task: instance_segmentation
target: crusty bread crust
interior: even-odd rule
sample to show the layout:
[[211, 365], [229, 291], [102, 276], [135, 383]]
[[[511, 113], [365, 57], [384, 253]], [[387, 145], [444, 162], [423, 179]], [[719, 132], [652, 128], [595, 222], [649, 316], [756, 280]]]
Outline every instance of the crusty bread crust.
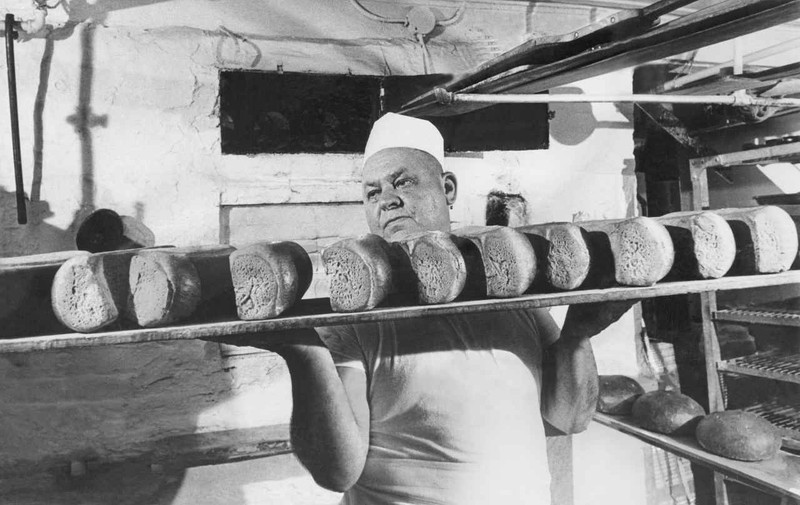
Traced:
[[668, 277], [676, 280], [707, 279], [723, 277], [730, 269], [736, 257], [736, 246], [733, 233], [726, 220], [711, 211], [688, 211], [671, 213], [654, 219], [666, 227], [675, 246], [675, 261]]
[[632, 416], [635, 422], [645, 429], [670, 435], [683, 435], [692, 434], [701, 417], [705, 415], [704, 409], [693, 399], [675, 391], [650, 391], [638, 397], [632, 407]]
[[521, 227], [516, 229], [525, 234], [531, 242], [536, 253], [538, 262], [537, 275], [533, 283], [534, 289], [539, 290], [557, 289], [562, 290], [572, 290], [581, 286], [589, 275], [591, 264], [591, 259], [589, 247], [587, 243], [586, 232], [576, 225], [571, 223], [547, 223]]
[[167, 251], [150, 250], [141, 252], [132, 258], [129, 273], [129, 281], [131, 293], [128, 309], [139, 326], [146, 327], [163, 326], [183, 320], [192, 315], [200, 302], [202, 289], [200, 276], [188, 255]]
[[652, 218], [642, 217], [634, 217], [629, 219], [594, 221], [576, 223], [589, 233], [591, 253], [593, 257], [593, 270], [598, 270], [596, 276], [591, 274], [598, 287], [607, 287], [611, 279], [618, 284], [629, 286], [650, 286], [664, 278], [672, 268], [675, 256], [674, 247], [668, 231], [664, 226]]
[[599, 390], [597, 408], [599, 412], [615, 415], [630, 415], [633, 404], [645, 391], [641, 385], [635, 380], [629, 377], [622, 375], [599, 375]]
[[[418, 301], [423, 304], [437, 304], [450, 302], [457, 298], [465, 288], [467, 281], [467, 263], [458, 245], [453, 239], [459, 239], [449, 233], [438, 231], [429, 231], [409, 236], [399, 243], [410, 259], [417, 283], [417, 291]], [[472, 243], [465, 240], [470, 246], [475, 247]]]
[[537, 262], [534, 250], [530, 242], [524, 234], [512, 228], [501, 226], [473, 226], [454, 230], [452, 234], [469, 240], [477, 246], [483, 267], [485, 279], [485, 296], [503, 298], [519, 296], [527, 291], [536, 276]]
[[330, 283], [330, 301], [332, 309], [337, 312], [349, 312], [370, 310], [383, 302], [392, 290], [393, 278], [392, 266], [389, 255], [389, 245], [384, 239], [374, 234], [367, 234], [359, 237], [343, 239], [326, 248], [323, 252], [322, 257]]
[[776, 455], [782, 444], [782, 437], [776, 428], [769, 422], [753, 413], [733, 410], [728, 411], [712, 413], [701, 420], [698, 424], [695, 434], [699, 444], [709, 452], [731, 459], [746, 461], [758, 461], [770, 459]]
[[784, 210], [775, 206], [760, 206], [762, 207], [721, 209], [712, 211], [725, 219], [732, 229], [736, 242], [737, 254], [731, 272], [741, 274], [775, 273], [788, 270], [796, 259], [798, 254], [798, 236], [795, 224], [790, 215]]
[[309, 256], [301, 246], [292, 241], [258, 243], [241, 248], [231, 254], [229, 259], [239, 319], [248, 320], [264, 319], [276, 317], [290, 308], [300, 300], [310, 285], [312, 277], [312, 265]]
[[124, 314], [129, 292], [128, 279], [128, 271], [131, 259], [136, 251], [126, 250], [80, 256], [69, 259], [60, 267], [53, 280], [51, 295], [53, 311], [61, 323], [75, 332], [90, 332], [97, 331], [114, 323]]

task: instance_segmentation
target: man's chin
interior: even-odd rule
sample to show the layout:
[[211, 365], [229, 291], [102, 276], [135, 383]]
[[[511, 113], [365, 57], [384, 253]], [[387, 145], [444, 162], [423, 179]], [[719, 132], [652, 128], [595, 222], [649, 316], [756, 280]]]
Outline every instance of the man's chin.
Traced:
[[389, 223], [383, 230], [383, 238], [389, 241], [402, 241], [425, 231], [420, 225], [411, 219], [407, 218], [403, 218]]

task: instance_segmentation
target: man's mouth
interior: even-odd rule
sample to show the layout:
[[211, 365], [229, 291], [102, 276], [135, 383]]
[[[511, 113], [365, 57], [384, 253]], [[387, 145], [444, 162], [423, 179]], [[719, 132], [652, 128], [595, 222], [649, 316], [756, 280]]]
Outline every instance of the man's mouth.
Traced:
[[410, 217], [408, 216], [402, 215], [404, 216], [395, 216], [389, 219], [383, 224], [383, 228], [386, 229], [390, 224], [395, 223], [401, 220], [406, 219], [410, 219]]

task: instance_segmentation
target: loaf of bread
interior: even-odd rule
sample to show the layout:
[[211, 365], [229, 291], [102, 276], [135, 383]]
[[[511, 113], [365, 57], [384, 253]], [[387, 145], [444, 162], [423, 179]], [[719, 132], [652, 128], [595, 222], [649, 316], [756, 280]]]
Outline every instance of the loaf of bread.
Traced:
[[284, 241], [268, 243], [257, 243], [239, 249], [232, 253], [229, 259], [239, 319], [250, 320], [273, 318], [283, 313], [301, 299], [310, 285], [312, 278], [312, 263], [306, 251], [298, 243]]
[[737, 249], [736, 256], [731, 272], [737, 274], [753, 274], [782, 272], [790, 268], [798, 254], [798, 236], [796, 227], [790, 215], [781, 208], [772, 206], [736, 209], [722, 209], [713, 211], [728, 222], [734, 234]]
[[705, 417], [698, 423], [695, 433], [698, 442], [705, 450], [726, 458], [745, 461], [759, 461], [769, 459], [776, 455], [782, 444], [782, 439], [780, 434], [771, 423], [753, 413], [735, 410], [713, 413]]
[[129, 310], [138, 325], [144, 327], [152, 327], [161, 326], [183, 320], [192, 315], [200, 301], [201, 293], [201, 281], [196, 269], [187, 256], [164, 251], [151, 250], [137, 254], [131, 260], [129, 271], [129, 279], [130, 291]]
[[470, 241], [478, 248], [484, 270], [485, 282], [485, 296], [501, 298], [520, 296], [529, 288], [536, 274], [537, 264], [535, 252], [528, 238], [520, 232], [512, 228], [501, 226], [472, 226], [455, 230], [452, 234]]
[[90, 214], [81, 222], [76, 233], [76, 245], [78, 249], [88, 251], [93, 253], [117, 250], [150, 247], [155, 246], [155, 237], [152, 231], [139, 220], [130, 216], [121, 216], [111, 209], [97, 209]]
[[0, 258], [0, 338], [26, 336], [58, 332], [63, 332], [63, 327], [53, 313], [51, 298], [51, 288], [56, 272], [70, 258], [89, 255], [84, 251], [65, 251], [16, 257]]
[[645, 392], [642, 386], [635, 380], [629, 377], [622, 375], [599, 375], [599, 391], [597, 409], [600, 412], [613, 415], [630, 415], [632, 410], [633, 403]]
[[236, 249], [229, 245], [211, 245], [179, 248], [175, 249], [178, 254], [184, 254], [188, 256], [197, 271], [201, 281], [202, 290], [200, 303], [196, 312], [202, 314], [206, 317], [232, 317], [236, 312], [235, 298], [230, 267], [229, 257]]
[[676, 280], [704, 279], [719, 278], [726, 274], [733, 264], [737, 252], [733, 233], [726, 220], [711, 211], [690, 211], [671, 213], [654, 219], [665, 226], [671, 237], [675, 250], [675, 259], [672, 270], [668, 273], [668, 278]]
[[51, 290], [51, 298], [53, 311], [60, 322], [75, 332], [93, 332], [109, 326], [118, 321], [125, 314], [130, 290], [128, 278], [130, 262], [136, 250], [122, 250], [75, 257], [68, 260], [60, 267], [54, 277]]
[[690, 397], [674, 391], [655, 391], [645, 393], [636, 399], [632, 407], [632, 416], [635, 422], [644, 429], [670, 435], [686, 435], [694, 433], [695, 427], [705, 413], [703, 407]]
[[590, 271], [591, 259], [586, 234], [579, 226], [571, 223], [550, 223], [546, 224], [532, 225], [516, 228], [520, 232], [524, 233], [532, 244], [538, 261], [537, 275], [533, 283], [534, 288], [547, 290], [551, 289], [570, 290], [575, 289], [582, 285]]
[[[129, 271], [130, 298], [128, 311], [139, 326], [146, 327], [163, 326], [185, 320], [195, 313], [203, 300], [218, 299], [220, 292], [232, 293], [232, 284], [229, 266], [229, 256], [234, 250], [231, 246], [217, 245], [159, 250], [140, 250], [131, 260]], [[227, 303], [232, 308], [232, 300]], [[224, 302], [216, 300], [215, 304]]]
[[632, 286], [650, 286], [663, 279], [672, 268], [675, 256], [674, 248], [669, 234], [665, 227], [654, 219], [645, 217], [636, 217], [620, 220], [591, 221], [576, 223], [588, 233], [592, 258], [592, 265], [587, 283], [592, 287], [607, 287], [615, 282], [621, 285]]
[[463, 293], [467, 285], [468, 271], [471, 275], [470, 296], [486, 292], [485, 276], [479, 251], [473, 242], [445, 232], [437, 231], [428, 231], [409, 236], [399, 243], [409, 258], [416, 282], [418, 302], [424, 304], [437, 304], [451, 302]]
[[367, 234], [359, 237], [343, 239], [324, 249], [322, 257], [330, 284], [329, 288], [331, 308], [337, 312], [349, 312], [370, 310], [383, 302], [392, 290], [393, 280], [392, 264], [390, 260], [389, 245], [383, 238], [374, 234]]
[[119, 244], [123, 242], [123, 235], [124, 227], [120, 217], [114, 210], [101, 208], [93, 211], [87, 216], [83, 220], [78, 227], [75, 236], [75, 242], [78, 249], [87, 251], [93, 253], [106, 252], [120, 249]]

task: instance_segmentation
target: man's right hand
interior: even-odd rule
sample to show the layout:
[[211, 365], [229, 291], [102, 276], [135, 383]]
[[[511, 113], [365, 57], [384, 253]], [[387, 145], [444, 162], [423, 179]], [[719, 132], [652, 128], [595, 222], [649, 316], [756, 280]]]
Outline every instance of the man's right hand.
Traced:
[[576, 304], [569, 306], [563, 327], [560, 336], [570, 338], [589, 338], [597, 335], [617, 321], [640, 300], [623, 300], [621, 301], [612, 301]]

